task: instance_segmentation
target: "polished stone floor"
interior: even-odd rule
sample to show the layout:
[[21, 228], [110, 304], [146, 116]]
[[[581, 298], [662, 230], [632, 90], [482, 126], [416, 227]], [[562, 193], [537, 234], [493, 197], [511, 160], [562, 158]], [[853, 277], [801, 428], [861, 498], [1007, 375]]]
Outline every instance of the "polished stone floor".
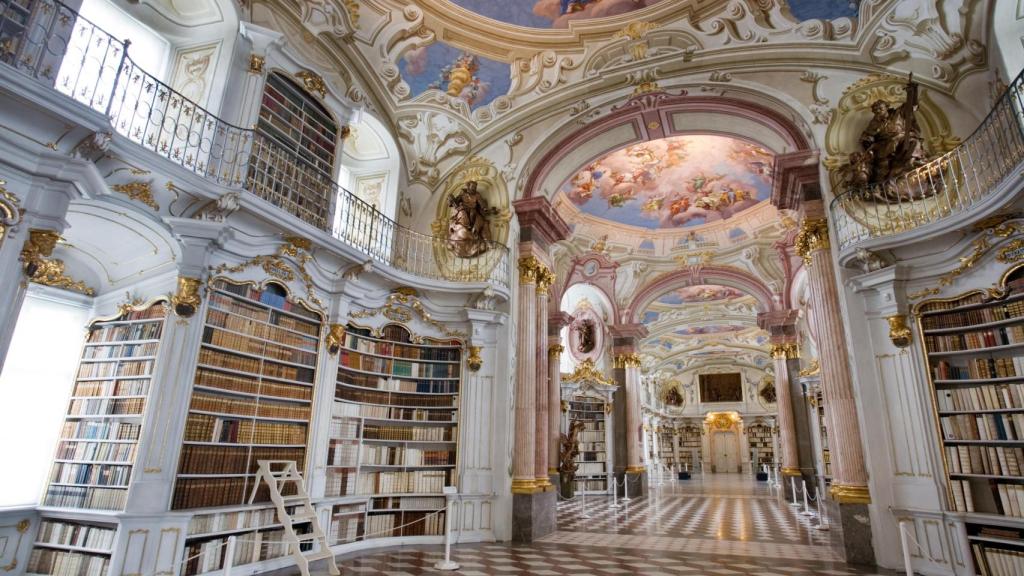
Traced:
[[[818, 530], [818, 517], [801, 515], [796, 508], [780, 500], [776, 491], [746, 475], [699, 475], [688, 481], [666, 481], [652, 489], [647, 498], [635, 499], [619, 509], [612, 509], [610, 499], [589, 496], [559, 503], [558, 531], [531, 545], [483, 544], [455, 546], [452, 557], [463, 566], [456, 574], [467, 576], [498, 575], [647, 575], [733, 575], [788, 576], [880, 574], [837, 561], [834, 530]], [[440, 546], [399, 548], [337, 559], [343, 574], [358, 574], [400, 576], [437, 573], [431, 566], [444, 555]]]

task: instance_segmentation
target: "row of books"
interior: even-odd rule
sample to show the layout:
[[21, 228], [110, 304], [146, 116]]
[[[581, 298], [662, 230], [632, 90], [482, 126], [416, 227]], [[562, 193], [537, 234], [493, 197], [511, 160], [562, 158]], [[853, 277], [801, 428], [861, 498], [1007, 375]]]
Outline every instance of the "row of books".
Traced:
[[969, 350], [988, 348], [1024, 342], [1024, 326], [1015, 325], [959, 334], [929, 335], [924, 336], [927, 349], [931, 352], [943, 352]]
[[607, 460], [607, 453], [603, 451], [581, 451], [575, 461], [580, 462], [588, 462], [600, 461], [602, 462]]
[[349, 467], [354, 468], [358, 466], [360, 445], [358, 439], [352, 439], [340, 440], [332, 438], [329, 444], [327, 462], [327, 466]]
[[106, 576], [111, 559], [107, 556], [87, 554], [76, 552], [43, 548], [33, 548], [26, 572], [33, 574], [42, 574], [56, 576]]
[[1012, 409], [1019, 409], [1024, 408], [1024, 383], [1013, 383], [994, 386], [990, 385], [936, 390], [936, 398], [940, 411], [966, 411]]
[[[994, 503], [997, 508], [994, 513], [1014, 517], [1024, 517], [1024, 485], [994, 482], [976, 483], [976, 488], [980, 491], [990, 491], [995, 498]], [[956, 480], [951, 479], [950, 484], [953, 495], [953, 506], [956, 511], [976, 512], [976, 504], [987, 500], [990, 495], [980, 492], [975, 495], [972, 491], [972, 482], [968, 480]], [[988, 510], [980, 510], [984, 512], [992, 512]]]
[[941, 424], [945, 439], [950, 440], [1019, 440], [1024, 439], [1024, 413], [1016, 413], [1014, 414], [963, 414], [941, 417]]
[[421, 346], [408, 346], [396, 343], [367, 339], [361, 335], [347, 332], [344, 342], [344, 347], [349, 350], [357, 352], [414, 360], [456, 362], [460, 361], [460, 348], [427, 347]]
[[148, 379], [136, 379], [98, 381], [80, 381], [75, 383], [72, 394], [73, 397], [108, 396], [144, 396], [148, 394], [150, 382]]
[[69, 402], [68, 415], [141, 415], [145, 405], [145, 398], [106, 398], [102, 399], [74, 399]]
[[353, 404], [335, 401], [331, 414], [336, 417], [369, 418], [397, 420], [437, 422], [447, 422], [454, 421], [456, 417], [455, 410], [444, 410], [392, 407], [377, 405]]
[[577, 442], [578, 448], [581, 452], [588, 452], [601, 451], [605, 450], [605, 441], [599, 442]]
[[442, 395], [417, 395], [378, 391], [360, 390], [340, 385], [336, 386], [335, 399], [353, 402], [398, 406], [427, 408], [431, 407], [444, 408], [452, 408], [457, 407], [458, 397]]
[[951, 474], [981, 474], [1003, 476], [1022, 476], [1021, 465], [1024, 461], [1024, 449], [1020, 448], [987, 446], [945, 446]]
[[943, 314], [927, 315], [922, 317], [922, 328], [926, 330], [952, 328], [995, 322], [1024, 316], [1024, 301], [1017, 300], [1005, 303], [997, 303], [991, 306], [969, 310]]
[[81, 420], [79, 421], [69, 421], [64, 423], [61, 433], [61, 438], [72, 439], [117, 440], [137, 440], [141, 429], [140, 424], [118, 422]]
[[114, 486], [127, 487], [131, 474], [131, 465], [109, 464], [74, 463], [58, 463], [53, 464], [49, 482], [65, 484], [78, 484], [100, 486]]
[[444, 511], [440, 512], [398, 512], [390, 514], [371, 514], [367, 515], [365, 539], [375, 538], [409, 536], [440, 535], [444, 534]]
[[49, 486], [44, 501], [45, 506], [65, 508], [83, 508], [101, 510], [123, 510], [128, 491], [123, 489], [78, 487], [72, 486]]
[[59, 442], [55, 459], [66, 460], [121, 462], [131, 463], [134, 459], [138, 444], [130, 443], [89, 442], [71, 441], [65, 441]]
[[592, 442], [603, 442], [606, 436], [606, 432], [602, 427], [595, 430], [588, 430], [586, 429], [580, 432], [578, 438], [581, 443]]
[[442, 466], [455, 464], [455, 450], [425, 450], [418, 448], [410, 448], [399, 446], [368, 446], [362, 446], [361, 463], [367, 465], [423, 466]]
[[221, 328], [244, 334], [266, 341], [274, 342], [303, 350], [312, 353], [316, 353], [318, 348], [318, 341], [315, 336], [302, 334], [266, 323], [266, 312], [260, 317], [254, 317], [248, 314], [241, 314], [218, 309], [211, 306], [208, 311], [206, 325]]
[[151, 374], [154, 360], [132, 360], [115, 363], [111, 362], [105, 363], [86, 363], [80, 364], [77, 376], [79, 378], [93, 378], [113, 376], [146, 376]]
[[975, 293], [956, 300], [948, 301], [936, 301], [928, 302], [927, 306], [922, 310], [927, 316], [937, 312], [955, 310], [953, 309], [984, 303], [985, 299], [984, 294]]
[[195, 385], [243, 393], [251, 395], [259, 395], [287, 399], [310, 401], [312, 397], [312, 388], [308, 386], [265, 381], [259, 381], [256, 376], [250, 377], [227, 373], [208, 368], [199, 367], [196, 372]]
[[195, 391], [192, 396], [190, 408], [195, 410], [231, 414], [242, 416], [257, 416], [265, 418], [276, 418], [298, 420], [308, 420], [310, 416], [310, 405], [284, 402], [275, 402], [271, 400], [261, 399], [258, 403], [249, 398], [230, 397], [199, 391]]
[[317, 356], [315, 352], [308, 352], [282, 346], [266, 341], [208, 326], [204, 328], [203, 342], [215, 346], [271, 359], [299, 364], [306, 366], [315, 367], [317, 362]]
[[310, 384], [314, 382], [315, 372], [314, 368], [304, 368], [276, 363], [271, 360], [261, 360], [254, 358], [234, 355], [230, 353], [205, 348], [201, 348], [199, 358], [199, 364], [208, 366], [221, 367], [247, 373], [256, 376], [260, 376]]
[[577, 477], [574, 481], [574, 490], [580, 492], [603, 492], [607, 490], [607, 478], [591, 478], [585, 479]]
[[439, 510], [445, 508], [446, 502], [444, 497], [399, 496], [401, 497], [384, 497], [371, 499], [371, 510], [375, 511], [382, 510]]
[[450, 484], [450, 474], [455, 472], [452, 470], [423, 470], [419, 471], [389, 471], [359, 472], [357, 479], [357, 493], [370, 495], [374, 494], [415, 493], [441, 493], [444, 487]]
[[262, 289], [256, 289], [249, 285], [233, 284], [222, 280], [215, 283], [215, 289], [252, 301], [259, 302], [268, 306], [304, 317], [311, 324], [319, 324], [319, 316], [301, 305], [296, 305], [287, 299], [287, 293], [279, 286], [271, 284]]
[[957, 380], [1013, 377], [1024, 374], [1024, 357], [1002, 357], [998, 358], [976, 358], [968, 361], [966, 367], [956, 366], [942, 360], [933, 367], [933, 376], [938, 380]]
[[258, 470], [258, 460], [295, 460], [300, 470], [304, 466], [305, 448], [288, 448], [232, 446], [190, 445], [184, 445], [180, 454], [178, 474], [253, 474]]
[[153, 320], [155, 321], [133, 324], [109, 325], [103, 325], [90, 331], [87, 339], [88, 343], [122, 342], [144, 340], [157, 340], [161, 337], [163, 324], [162, 320]]
[[147, 343], [129, 344], [103, 345], [85, 347], [83, 353], [83, 359], [119, 359], [126, 358], [155, 356], [158, 350], [159, 342], [145, 342]]
[[446, 427], [433, 426], [425, 427], [399, 426], [372, 425], [368, 424], [364, 426], [363, 439], [406, 441], [455, 441], [457, 437], [457, 430], [456, 426]]
[[342, 349], [339, 365], [369, 372], [380, 373], [402, 377], [425, 378], [442, 378], [455, 379], [459, 377], [459, 364], [451, 363], [426, 363], [417, 361], [393, 359], [367, 355], [361, 353]]
[[54, 544], [99, 550], [110, 550], [113, 545], [116, 529], [84, 524], [74, 523], [43, 519], [40, 523], [36, 541], [40, 543]]
[[[247, 534], [245, 538], [241, 538], [236, 541], [232, 563], [233, 567], [280, 557], [289, 554], [288, 546], [285, 542], [283, 528]], [[185, 565], [184, 572], [186, 576], [221, 570], [224, 565], [225, 554], [227, 554], [226, 537], [206, 540], [187, 542], [186, 547], [186, 558], [190, 558]]]
[[255, 482], [255, 477], [233, 477], [231, 478], [177, 478], [172, 499], [172, 509], [183, 509], [239, 505], [248, 499], [252, 487], [246, 481]]
[[569, 410], [575, 412], [597, 412], [603, 414], [605, 410], [605, 402], [585, 401], [570, 401], [570, 405]]
[[[971, 545], [976, 565], [981, 572], [982, 576], [1018, 576], [1024, 573], [1024, 551], [992, 547], [976, 542]], [[984, 533], [981, 535], [1001, 537], [998, 530], [995, 534]]]
[[187, 441], [253, 444], [286, 445], [302, 445], [306, 443], [307, 429], [306, 424], [243, 420], [190, 413], [186, 422], [185, 438]]
[[364, 533], [366, 518], [365, 513], [357, 515], [347, 515], [335, 516], [332, 518], [329, 530], [329, 542], [333, 545], [349, 543], [362, 538]]
[[[253, 530], [277, 524], [276, 508], [260, 508], [208, 514], [199, 514], [193, 515], [189, 522], [188, 531], [189, 536], [229, 531], [242, 531]], [[287, 507], [288, 513], [293, 513], [295, 507]]]
[[607, 474], [607, 469], [606, 464], [602, 462], [603, 463], [579, 463], [577, 466], [577, 475], [585, 476]]
[[381, 377], [359, 373], [340, 367], [338, 373], [338, 382], [360, 387], [385, 391], [408, 392], [442, 394], [456, 394], [459, 388], [458, 382], [454, 380], [411, 380]]

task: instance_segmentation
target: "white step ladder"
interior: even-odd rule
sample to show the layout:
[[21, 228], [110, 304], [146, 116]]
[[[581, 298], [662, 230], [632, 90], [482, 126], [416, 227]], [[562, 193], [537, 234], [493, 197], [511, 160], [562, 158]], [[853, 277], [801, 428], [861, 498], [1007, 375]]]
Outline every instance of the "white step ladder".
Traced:
[[[265, 482], [269, 488], [270, 499], [276, 506], [278, 521], [282, 524], [285, 534], [284, 542], [288, 544], [290, 551], [303, 576], [310, 576], [309, 563], [317, 560], [326, 559], [329, 572], [332, 576], [339, 576], [340, 572], [335, 563], [334, 556], [327, 542], [297, 466], [295, 461], [273, 460], [258, 460], [259, 467], [254, 488], [249, 503], [253, 503], [261, 483]], [[301, 551], [300, 544], [314, 542], [319, 543], [319, 549], [305, 554]], [[311, 533], [295, 534], [295, 524], [309, 523], [312, 529]], [[288, 483], [293, 483], [295, 487], [295, 494], [285, 496], [281, 493]], [[295, 515], [290, 515], [286, 510], [286, 506], [296, 506]]]

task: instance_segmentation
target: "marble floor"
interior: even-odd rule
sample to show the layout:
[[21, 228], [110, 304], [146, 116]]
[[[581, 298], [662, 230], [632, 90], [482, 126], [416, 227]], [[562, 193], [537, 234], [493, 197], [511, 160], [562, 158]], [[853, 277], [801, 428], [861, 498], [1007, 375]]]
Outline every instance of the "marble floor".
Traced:
[[[530, 545], [480, 544], [455, 546], [452, 557], [463, 566], [456, 574], [467, 576], [498, 575], [650, 575], [684, 575], [835, 576], [881, 574], [840, 562], [835, 547], [835, 530], [819, 531], [817, 516], [803, 516], [792, 506], [780, 500], [777, 492], [748, 475], [709, 475], [686, 481], [664, 481], [661, 486], [654, 486], [646, 498], [635, 499], [619, 509], [613, 509], [609, 498], [589, 496], [558, 504], [558, 531]], [[391, 549], [337, 559], [343, 574], [405, 576], [439, 572], [431, 568], [443, 555], [443, 548], [434, 546]]]

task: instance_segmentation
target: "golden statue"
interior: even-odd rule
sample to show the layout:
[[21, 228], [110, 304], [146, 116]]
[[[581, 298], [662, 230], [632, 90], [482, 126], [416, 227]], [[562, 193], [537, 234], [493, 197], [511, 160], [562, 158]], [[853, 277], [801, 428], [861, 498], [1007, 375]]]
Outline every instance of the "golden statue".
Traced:
[[487, 208], [485, 200], [478, 190], [476, 181], [469, 181], [464, 184], [459, 193], [450, 197], [448, 204], [452, 212], [448, 221], [447, 247], [460, 258], [469, 258], [477, 256], [487, 251], [491, 242], [488, 217], [497, 214], [498, 210], [494, 208]]

